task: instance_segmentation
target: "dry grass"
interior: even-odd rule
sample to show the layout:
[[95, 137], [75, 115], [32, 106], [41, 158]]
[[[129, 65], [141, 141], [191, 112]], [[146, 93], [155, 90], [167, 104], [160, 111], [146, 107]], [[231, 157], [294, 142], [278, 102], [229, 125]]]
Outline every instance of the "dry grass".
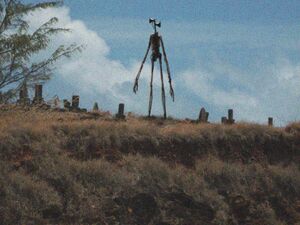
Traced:
[[116, 121], [109, 114], [97, 113], [79, 113], [44, 111], [37, 109], [14, 109], [0, 110], [0, 137], [4, 140], [0, 145], [3, 153], [7, 154], [7, 159], [11, 155], [23, 155], [24, 147], [39, 142], [34, 140], [47, 140], [54, 143], [56, 147], [79, 159], [87, 159], [103, 157], [119, 158], [121, 154], [136, 153], [152, 156], [156, 156], [169, 162], [179, 163], [194, 167], [195, 160], [205, 156], [209, 153], [225, 160], [238, 161], [246, 163], [254, 160], [263, 163], [288, 163], [292, 161], [300, 163], [299, 144], [299, 137], [296, 124], [283, 128], [277, 128], [254, 124], [240, 123], [230, 126], [218, 124], [205, 124], [191, 123], [187, 121], [152, 119], [150, 120], [134, 116], [129, 116], [126, 121]]
[[56, 112], [35, 110], [13, 109], [0, 109], [0, 224], [120, 224], [124, 225], [139, 224], [165, 225], [202, 224], [279, 224], [300, 224], [300, 159], [299, 155], [300, 143], [300, 125], [296, 123], [283, 128], [275, 128], [254, 124], [241, 123], [231, 126], [216, 124], [201, 124], [172, 120], [163, 121], [159, 119], [149, 120], [132, 115], [125, 121], [116, 121], [108, 114]]
[[[300, 218], [299, 208], [300, 192], [300, 170], [292, 165], [287, 167], [275, 166], [263, 167], [259, 164], [246, 165], [238, 163], [227, 163], [212, 157], [197, 162], [195, 171], [181, 166], [171, 167], [157, 158], [146, 158], [139, 155], [125, 157], [116, 164], [110, 163], [105, 160], [78, 161], [54, 152], [49, 149], [47, 153], [36, 155], [31, 161], [24, 164], [19, 170], [15, 170], [1, 161], [0, 184], [0, 196], [2, 204], [0, 222], [2, 224], [100, 224], [158, 224], [162, 222], [170, 224], [284, 224], [296, 224]], [[154, 199], [155, 206], [143, 205], [143, 216], [137, 208], [140, 201], [144, 201], [142, 196]], [[152, 211], [156, 212], [148, 216], [147, 211]]]

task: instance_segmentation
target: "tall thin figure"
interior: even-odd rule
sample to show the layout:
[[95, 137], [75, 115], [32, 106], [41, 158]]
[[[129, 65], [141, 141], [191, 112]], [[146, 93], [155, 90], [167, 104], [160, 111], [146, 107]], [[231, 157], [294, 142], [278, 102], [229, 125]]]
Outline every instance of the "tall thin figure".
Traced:
[[149, 23], [151, 23], [154, 29], [154, 33], [150, 36], [147, 50], [143, 60], [140, 68], [136, 77], [133, 89], [133, 90], [135, 94], [138, 90], [138, 81], [145, 62], [150, 49], [150, 47], [152, 51], [151, 58], [151, 69], [150, 90], [149, 105], [148, 110], [148, 114], [149, 118], [151, 114], [153, 95], [153, 78], [154, 64], [158, 58], [159, 60], [160, 69], [161, 81], [161, 89], [162, 101], [164, 113], [164, 118], [165, 120], [167, 116], [166, 107], [166, 101], [164, 83], [163, 75], [162, 62], [162, 55], [160, 52], [160, 47], [162, 47], [162, 49], [163, 55], [167, 70], [169, 86], [170, 86], [170, 91], [169, 91], [173, 101], [173, 103], [175, 99], [174, 96], [174, 90], [173, 90], [171, 78], [169, 65], [162, 37], [160, 36], [159, 35], [156, 29], [157, 27], [161, 27], [161, 22], [157, 23], [155, 19], [149, 19]]

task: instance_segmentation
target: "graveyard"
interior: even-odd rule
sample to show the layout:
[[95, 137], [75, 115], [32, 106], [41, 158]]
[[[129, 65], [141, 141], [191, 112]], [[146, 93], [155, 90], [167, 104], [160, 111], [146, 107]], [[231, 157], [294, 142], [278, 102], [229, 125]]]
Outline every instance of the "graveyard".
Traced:
[[[236, 1], [155, 1], [65, 1], [66, 5], [60, 0], [46, 1], [0, 0], [0, 225], [30, 224], [72, 225], [296, 225], [300, 225], [300, 126], [298, 105], [299, 95], [299, 30], [299, 2]], [[150, 18], [146, 22], [154, 29], [150, 35], [144, 23], [146, 14], [163, 18], [164, 31], [160, 19]], [[163, 105], [159, 114], [156, 110], [157, 96]], [[248, 116], [261, 123], [240, 121]], [[50, 93], [44, 93], [46, 83]], [[135, 113], [147, 107], [143, 114]], [[142, 46], [147, 47], [143, 58]], [[94, 103], [86, 108], [86, 102]]]
[[[12, 104], [7, 104], [12, 105], [19, 106], [19, 108], [26, 108], [47, 109], [51, 111], [86, 113], [89, 111], [85, 108], [79, 108], [80, 102], [80, 95], [73, 95], [70, 101], [67, 99], [60, 100], [58, 96], [51, 100], [44, 100], [43, 95], [43, 85], [37, 83], [34, 88], [34, 96], [32, 100], [29, 98], [27, 86], [25, 82], [20, 89], [19, 93], [19, 97], [16, 102]], [[197, 123], [209, 123], [209, 111], [208, 113], [203, 106], [200, 110], [198, 118], [192, 119], [187, 118], [184, 120]], [[228, 109], [228, 116], [221, 116], [221, 124], [233, 125], [235, 122], [233, 109]], [[120, 103], [118, 108], [118, 112], [114, 114], [114, 118], [126, 120], [125, 109], [125, 103]], [[97, 101], [94, 105], [90, 110], [92, 112], [99, 112], [99, 107]], [[274, 123], [272, 117], [268, 117], [267, 125], [272, 127]], [[1, 91], [0, 94], [0, 102], [4, 107], [6, 104], [2, 102]], [[148, 115], [148, 118], [155, 118], [155, 116]], [[165, 115], [163, 119], [166, 119]]]
[[268, 117], [265, 124], [240, 122], [234, 118], [234, 109], [227, 109], [228, 115], [220, 117], [220, 121], [209, 121], [209, 114], [204, 107], [201, 107], [197, 118], [176, 119], [171, 117], [150, 115], [146, 116], [127, 111], [125, 102], [118, 104], [115, 112], [105, 111], [96, 101], [91, 109], [81, 108], [79, 95], [73, 95], [66, 99], [60, 99], [58, 95], [51, 99], [44, 99], [43, 84], [35, 84], [30, 91], [25, 82], [20, 89], [16, 100], [8, 103], [3, 102], [0, 94], [0, 199], [4, 207], [0, 207], [0, 224], [79, 224], [111, 224], [137, 225], [144, 224], [164, 225], [183, 224], [243, 224], [255, 225], [268, 224], [297, 224], [300, 220], [300, 122], [295, 122], [282, 127], [274, 126], [273, 117]]
[[300, 180], [299, 168], [300, 162], [300, 123], [289, 124], [285, 127], [274, 127], [271, 118], [265, 125], [239, 122], [234, 119], [233, 110], [229, 108], [227, 117], [222, 117], [220, 122], [213, 123], [208, 120], [209, 114], [203, 107], [199, 113], [199, 118], [183, 120], [159, 117], [146, 117], [127, 112], [125, 103], [117, 104], [115, 112], [103, 111], [97, 103], [92, 109], [80, 109], [80, 96], [70, 96], [71, 100], [65, 99], [60, 106], [57, 101], [50, 104], [43, 97], [41, 84], [34, 87], [34, 96], [31, 101], [24, 89], [20, 91], [19, 99], [13, 104], [1, 104], [0, 109], [0, 198], [5, 207], [1, 208], [0, 224], [79, 224], [116, 224], [196, 224], [200, 221], [206, 224], [294, 224], [299, 220], [300, 204], [299, 200]]

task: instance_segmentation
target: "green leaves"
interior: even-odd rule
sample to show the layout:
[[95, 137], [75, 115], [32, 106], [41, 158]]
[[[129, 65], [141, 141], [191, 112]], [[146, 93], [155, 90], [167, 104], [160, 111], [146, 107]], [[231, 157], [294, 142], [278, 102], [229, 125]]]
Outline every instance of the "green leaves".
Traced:
[[37, 82], [43, 82], [47, 80], [51, 77], [55, 62], [63, 57], [69, 57], [75, 52], [79, 52], [82, 50], [82, 46], [74, 44], [67, 46], [61, 45], [46, 59], [33, 63], [32, 61], [33, 56], [48, 48], [51, 41], [51, 37], [63, 32], [69, 32], [69, 29], [57, 27], [58, 18], [54, 17], [50, 19], [33, 32], [29, 32], [29, 26], [28, 21], [24, 20], [24, 16], [37, 10], [42, 10], [47, 8], [58, 7], [62, 5], [63, 1], [54, 1], [42, 2], [34, 4], [26, 4], [19, 0], [0, 0], [0, 83], [0, 88], [1, 92], [6, 86], [10, 87], [5, 89], [17, 93], [21, 83], [25, 81], [28, 83]]

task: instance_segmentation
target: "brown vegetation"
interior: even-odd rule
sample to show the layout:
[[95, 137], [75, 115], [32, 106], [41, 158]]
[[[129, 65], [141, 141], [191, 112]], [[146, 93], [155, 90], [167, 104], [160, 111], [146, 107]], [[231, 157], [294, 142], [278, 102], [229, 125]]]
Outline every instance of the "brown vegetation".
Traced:
[[125, 121], [116, 121], [108, 113], [78, 113], [16, 109], [2, 107], [0, 117], [0, 224], [151, 224], [155, 225], [232, 224], [296, 224], [300, 222], [300, 125], [296, 123], [283, 128], [275, 128], [254, 124], [238, 124], [231, 126], [215, 124], [201, 124], [172, 120], [163, 121], [158, 119], [148, 120], [132, 116]]

